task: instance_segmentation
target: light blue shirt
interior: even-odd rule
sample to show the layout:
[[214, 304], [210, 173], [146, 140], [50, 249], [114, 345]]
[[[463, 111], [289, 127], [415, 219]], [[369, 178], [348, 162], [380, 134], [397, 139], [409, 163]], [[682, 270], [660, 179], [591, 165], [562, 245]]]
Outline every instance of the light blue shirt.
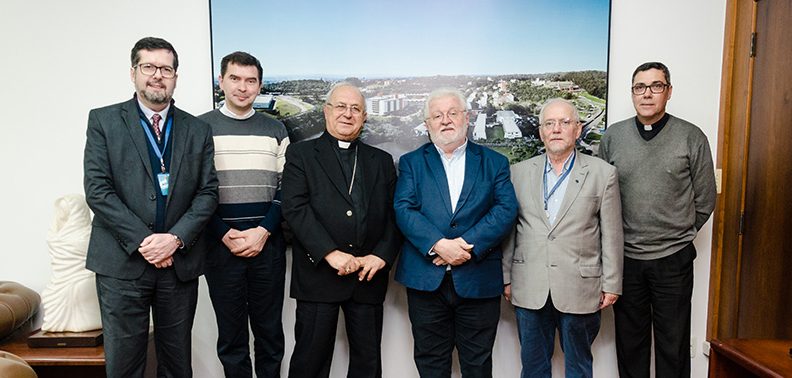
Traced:
[[[547, 209], [545, 212], [549, 222], [552, 226], [555, 222], [555, 221], [566, 191], [569, 175], [564, 179], [552, 195], [547, 199]], [[575, 156], [575, 151], [572, 152], [564, 162], [562, 170], [557, 176], [550, 162], [549, 158], [546, 157], [546, 160], [544, 172], [546, 185], [545, 192], [549, 193], [551, 190], [565, 173], [572, 168], [570, 165], [573, 156]]]
[[435, 147], [440, 155], [444, 168], [448, 185], [452, 210], [452, 214], [456, 210], [456, 206], [460, 197], [465, 177], [465, 165], [467, 138], [464, 143], [453, 151], [450, 157], [445, 154], [442, 149], [435, 145]]

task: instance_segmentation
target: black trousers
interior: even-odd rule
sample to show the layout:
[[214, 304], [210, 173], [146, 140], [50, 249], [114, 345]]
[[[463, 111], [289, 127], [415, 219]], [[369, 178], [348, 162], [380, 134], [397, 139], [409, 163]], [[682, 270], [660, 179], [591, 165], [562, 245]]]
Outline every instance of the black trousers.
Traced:
[[344, 311], [345, 326], [349, 343], [350, 353], [347, 377], [373, 377], [377, 378], [382, 376], [381, 352], [381, 344], [383, 320], [383, 305], [359, 303], [351, 300], [339, 303], [322, 303], [297, 300], [295, 331], [296, 344], [290, 361], [289, 378], [312, 378], [329, 376], [335, 341], [336, 330], [338, 321], [339, 308]]
[[624, 378], [648, 378], [650, 374], [650, 357], [652, 332], [655, 340], [655, 361], [656, 377], [690, 377], [690, 355], [689, 350], [691, 319], [691, 301], [693, 285], [693, 262], [696, 256], [695, 247], [691, 244], [673, 254], [657, 260], [640, 260], [624, 257], [623, 294], [614, 306], [617, 355], [620, 376]]
[[96, 274], [96, 283], [102, 321], [107, 378], [117, 377], [124, 378], [144, 376], [149, 329], [149, 311], [153, 313], [154, 333], [157, 361], [157, 375], [161, 377], [192, 377], [191, 356], [191, 333], [197, 301], [198, 279], [183, 282], [178, 279], [173, 268], [158, 269], [149, 264], [140, 278], [132, 280], [124, 280]]
[[463, 377], [492, 377], [492, 351], [496, 335], [500, 312], [500, 296], [491, 298], [463, 298], [458, 296], [455, 290], [451, 274], [447, 272], [439, 288], [431, 292], [407, 289], [408, 301], [408, 309], [414, 340], [414, 359], [421, 378], [451, 377], [452, 351], [456, 346], [458, 353], [461, 373]]
[[[284, 353], [284, 338], [282, 322], [282, 313], [286, 264], [285, 247], [282, 237], [278, 234], [272, 234], [261, 252], [255, 257], [247, 258], [232, 256], [219, 265], [207, 265], [205, 275], [218, 326], [217, 352], [226, 378], [252, 378], [252, 370], [249, 346], [249, 325], [254, 337], [254, 355], [256, 376], [260, 378], [279, 377], [281, 364]], [[212, 253], [232, 253], [220, 243]]]

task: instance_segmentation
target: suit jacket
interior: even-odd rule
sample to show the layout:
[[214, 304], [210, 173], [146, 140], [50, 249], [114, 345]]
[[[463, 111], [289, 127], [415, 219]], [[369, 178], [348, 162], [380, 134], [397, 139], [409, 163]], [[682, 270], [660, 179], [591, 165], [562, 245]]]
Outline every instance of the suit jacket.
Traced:
[[403, 156], [399, 164], [399, 175], [394, 202], [397, 224], [408, 242], [403, 245], [395, 279], [409, 288], [425, 291], [434, 291], [440, 286], [446, 270], [446, 266], [435, 266], [432, 262], [434, 255], [428, 254], [436, 242], [443, 238], [453, 239], [460, 237], [474, 246], [471, 260], [451, 269], [455, 289], [458, 295], [467, 298], [486, 298], [500, 295], [503, 291], [500, 243], [512, 228], [517, 210], [517, 204], [510, 177], [508, 159], [492, 150], [468, 141], [465, 159], [465, 178], [455, 212], [451, 210], [450, 194], [444, 167], [435, 145], [429, 143]]
[[[355, 240], [355, 225], [360, 214], [354, 213], [352, 199], [348, 192], [348, 186], [333, 145], [337, 141], [328, 135], [323, 135], [318, 138], [293, 144], [288, 147], [282, 179], [282, 214], [293, 233], [293, 258], [290, 295], [299, 300], [330, 303], [353, 299], [358, 302], [377, 304], [383, 302], [388, 284], [388, 271], [396, 257], [400, 243], [400, 237], [393, 218], [392, 201], [396, 177], [392, 157], [385, 151], [357, 142], [358, 165], [363, 177], [363, 189], [365, 201], [366, 232], [362, 244], [358, 245]], [[383, 259], [387, 266], [377, 273], [371, 281], [359, 282], [357, 273], [341, 276], [323, 259], [327, 254], [336, 249], [358, 256], [373, 254]]]
[[[134, 279], [140, 277], [148, 263], [137, 250], [144, 238], [152, 234], [156, 215], [156, 192], [160, 187], [154, 180], [148, 149], [148, 140], [141, 126], [137, 100], [133, 98], [125, 102], [93, 110], [89, 114], [86, 144], [84, 154], [84, 186], [87, 203], [94, 213], [87, 257], [86, 267], [97, 273], [121, 279]], [[213, 162], [213, 142], [209, 125], [173, 106], [172, 149], [170, 166], [169, 191], [166, 204], [165, 226], [169, 233], [176, 235], [186, 244], [183, 249], [177, 249], [173, 256], [173, 266], [179, 279], [185, 281], [196, 278], [202, 273], [207, 244], [202, 231], [217, 206], [217, 180]]]
[[549, 293], [556, 309], [565, 313], [587, 314], [598, 311], [601, 292], [622, 294], [623, 230], [619, 189], [616, 168], [599, 159], [579, 153], [568, 177], [567, 187], [554, 225], [550, 225], [544, 210], [543, 193], [543, 175], [546, 159], [544, 154], [512, 166], [512, 177], [520, 207], [516, 226], [504, 243], [504, 281], [511, 284], [512, 303], [516, 306], [531, 309], [540, 309], [545, 305]]

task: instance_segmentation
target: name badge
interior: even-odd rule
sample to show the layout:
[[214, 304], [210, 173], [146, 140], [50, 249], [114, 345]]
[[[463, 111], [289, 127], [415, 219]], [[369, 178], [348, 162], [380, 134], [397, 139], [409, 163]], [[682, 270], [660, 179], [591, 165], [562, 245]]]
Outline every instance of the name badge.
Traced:
[[166, 196], [168, 195], [169, 187], [169, 173], [158, 173], [157, 176], [158, 181], [162, 196]]

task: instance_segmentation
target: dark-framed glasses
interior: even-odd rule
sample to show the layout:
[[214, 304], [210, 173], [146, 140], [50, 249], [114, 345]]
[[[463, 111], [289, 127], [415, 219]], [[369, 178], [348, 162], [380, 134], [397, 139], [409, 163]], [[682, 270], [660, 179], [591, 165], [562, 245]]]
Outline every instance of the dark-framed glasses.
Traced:
[[465, 110], [452, 109], [445, 113], [441, 112], [436, 112], [431, 114], [428, 120], [432, 122], [437, 123], [441, 122], [446, 116], [450, 119], [457, 121], [467, 112]]
[[565, 118], [563, 119], [550, 119], [546, 120], [541, 123], [541, 127], [548, 129], [551, 129], [559, 125], [564, 129], [568, 129], [580, 122], [569, 118]]
[[361, 107], [357, 104], [351, 104], [351, 105], [343, 103], [338, 103], [334, 104], [330, 103], [325, 104], [332, 108], [335, 113], [340, 114], [344, 114], [348, 110], [354, 115], [360, 115], [363, 111]]
[[149, 76], [155, 75], [157, 70], [159, 70], [162, 77], [165, 78], [171, 78], [175, 77], [176, 72], [174, 68], [170, 66], [158, 66], [148, 63], [144, 63], [136, 65], [136, 66], [142, 74]]
[[646, 92], [647, 88], [654, 94], [659, 94], [664, 92], [666, 88], [671, 85], [665, 83], [659, 82], [654, 82], [648, 85], [641, 83], [636, 84], [631, 87], [633, 95], [641, 95]]

